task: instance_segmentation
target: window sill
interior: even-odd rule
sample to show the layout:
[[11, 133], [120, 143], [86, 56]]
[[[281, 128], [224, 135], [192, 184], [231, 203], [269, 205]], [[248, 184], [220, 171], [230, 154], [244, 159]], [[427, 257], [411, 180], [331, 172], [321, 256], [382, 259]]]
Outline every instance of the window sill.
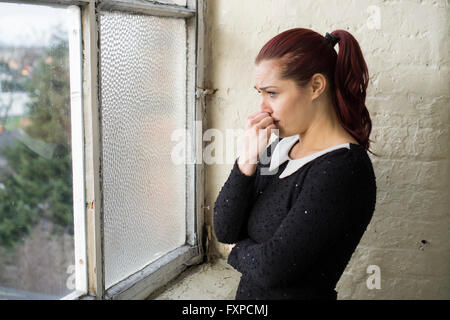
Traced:
[[85, 296], [88, 297], [85, 292], [75, 291], [67, 295], [60, 299], [63, 300], [83, 300]]
[[151, 294], [147, 299], [150, 300], [234, 300], [237, 288], [240, 280], [241, 274], [235, 270], [223, 259], [218, 259], [216, 262], [197, 265], [190, 267], [166, 285]]

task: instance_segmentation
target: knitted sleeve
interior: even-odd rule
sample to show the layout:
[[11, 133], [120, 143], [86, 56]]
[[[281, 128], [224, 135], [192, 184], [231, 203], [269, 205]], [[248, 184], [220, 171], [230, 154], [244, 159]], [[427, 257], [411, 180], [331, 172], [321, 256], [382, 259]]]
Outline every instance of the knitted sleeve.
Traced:
[[247, 238], [247, 222], [250, 210], [255, 198], [255, 183], [259, 170], [259, 165], [256, 171], [252, 176], [248, 176], [242, 173], [238, 166], [238, 159], [236, 159], [230, 174], [227, 180], [221, 189], [214, 205], [214, 231], [219, 242], [231, 244], [236, 243], [241, 240]]
[[351, 197], [357, 198], [355, 185], [357, 170], [345, 156], [341, 158], [335, 158], [333, 162], [323, 161], [311, 167], [300, 189], [296, 200], [289, 212], [271, 238], [266, 242], [258, 243], [248, 238], [238, 242], [228, 256], [228, 263], [236, 269], [264, 287], [271, 287], [283, 284], [289, 284], [289, 280], [308, 273], [316, 263], [317, 259], [326, 255], [328, 250], [345, 235], [354, 223], [354, 211], [352, 205]]

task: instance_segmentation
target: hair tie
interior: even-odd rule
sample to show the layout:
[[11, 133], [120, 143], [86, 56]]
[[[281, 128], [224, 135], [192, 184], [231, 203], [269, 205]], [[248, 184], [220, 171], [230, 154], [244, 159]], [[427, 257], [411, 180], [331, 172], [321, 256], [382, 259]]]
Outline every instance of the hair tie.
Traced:
[[329, 41], [333, 48], [337, 43], [338, 43], [340, 39], [331, 34], [327, 32], [325, 36], [325, 38]]

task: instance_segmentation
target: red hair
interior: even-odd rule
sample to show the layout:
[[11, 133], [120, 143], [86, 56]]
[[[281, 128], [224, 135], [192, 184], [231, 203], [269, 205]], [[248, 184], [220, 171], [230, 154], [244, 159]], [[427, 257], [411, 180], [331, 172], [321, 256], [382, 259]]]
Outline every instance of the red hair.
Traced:
[[323, 74], [329, 81], [333, 105], [341, 125], [367, 150], [375, 155], [369, 148], [371, 140], [369, 138], [372, 128], [371, 118], [365, 104], [366, 94], [369, 78], [367, 66], [357, 40], [348, 32], [344, 30], [336, 30], [331, 33], [334, 37], [339, 39], [339, 54], [335, 51], [328, 39], [313, 30], [301, 28], [295, 28], [283, 32], [274, 37], [265, 44], [255, 59], [256, 65], [263, 60], [276, 59], [281, 59], [281, 75], [283, 79], [293, 79], [300, 87], [308, 83], [312, 76], [317, 73]]

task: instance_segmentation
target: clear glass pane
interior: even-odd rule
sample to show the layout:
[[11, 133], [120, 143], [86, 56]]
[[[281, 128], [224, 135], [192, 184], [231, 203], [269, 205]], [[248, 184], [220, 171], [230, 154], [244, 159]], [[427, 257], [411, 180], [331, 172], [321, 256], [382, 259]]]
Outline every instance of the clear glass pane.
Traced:
[[74, 262], [72, 171], [68, 33], [66, 28], [67, 12], [65, 8], [44, 6], [0, 3], [0, 231], [0, 299], [47, 299], [60, 298], [75, 290]]
[[186, 120], [186, 28], [184, 19], [165, 18], [114, 12], [102, 12], [100, 22], [101, 68], [101, 88], [103, 161], [105, 280], [108, 287], [141, 269], [164, 254], [184, 244], [186, 236], [186, 175], [185, 166], [173, 164], [171, 160], [172, 145], [171, 134], [176, 129], [185, 128]]

